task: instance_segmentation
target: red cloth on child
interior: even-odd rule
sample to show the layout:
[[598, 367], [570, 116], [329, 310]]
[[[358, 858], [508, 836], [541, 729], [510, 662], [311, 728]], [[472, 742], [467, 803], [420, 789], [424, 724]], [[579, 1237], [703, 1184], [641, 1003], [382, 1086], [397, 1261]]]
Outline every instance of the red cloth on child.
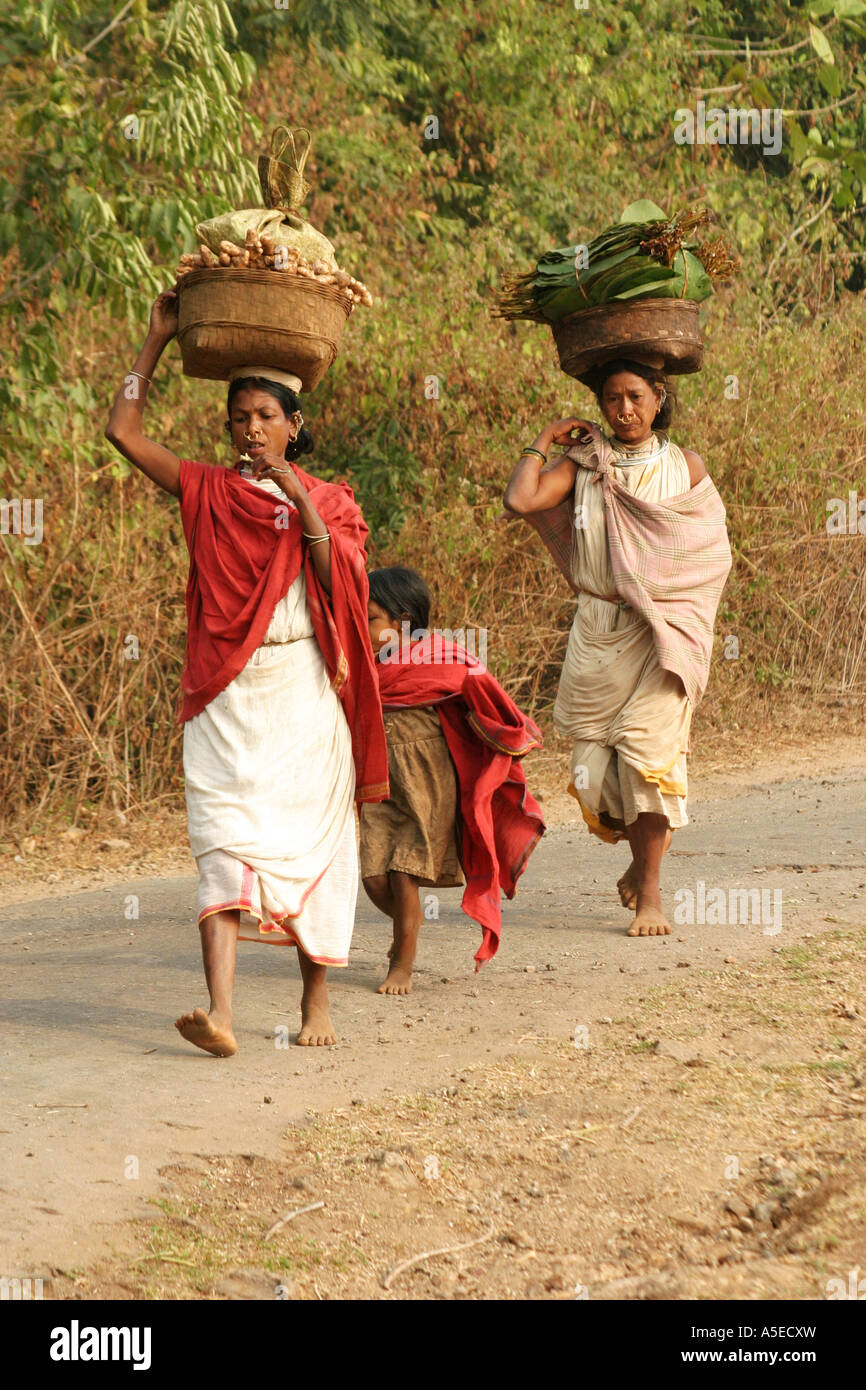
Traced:
[[477, 969], [496, 953], [501, 929], [500, 891], [512, 899], [520, 876], [545, 827], [540, 808], [529, 790], [519, 758], [533, 748], [541, 747], [543, 737], [534, 722], [524, 715], [486, 668], [463, 648], [433, 633], [377, 664], [382, 704], [387, 710], [416, 705], [435, 705], [457, 774], [459, 793], [459, 844], [467, 882], [462, 901], [463, 910], [481, 925], [484, 939], [475, 957]]
[[387, 749], [367, 617], [368, 584], [365, 568], [365, 543], [368, 529], [347, 483], [329, 484], [292, 465], [331, 535], [331, 595], [327, 595], [318, 578], [309, 548], [303, 546], [301, 517], [294, 506], [253, 485], [232, 469], [181, 459], [180, 474], [182, 523], [191, 561], [185, 601], [188, 626], [180, 723], [194, 717], [239, 674], [264, 637], [278, 601], [283, 598], [304, 564], [307, 597], [316, 636], [334, 688], [342, 703], [351, 732], [356, 775], [356, 801], [381, 801], [388, 797]]

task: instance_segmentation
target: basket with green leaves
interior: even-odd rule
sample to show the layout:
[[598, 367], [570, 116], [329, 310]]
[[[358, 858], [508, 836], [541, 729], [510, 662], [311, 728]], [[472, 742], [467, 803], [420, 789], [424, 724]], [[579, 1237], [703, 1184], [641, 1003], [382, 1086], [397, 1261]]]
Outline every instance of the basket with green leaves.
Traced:
[[496, 315], [510, 320], [522, 319], [551, 324], [564, 371], [581, 379], [597, 363], [618, 356], [638, 356], [676, 374], [700, 370], [702, 352], [697, 305], [712, 293], [713, 282], [732, 275], [739, 262], [721, 236], [699, 242], [694, 233], [711, 222], [705, 209], [689, 209], [669, 219], [659, 206], [644, 198], [625, 209], [619, 223], [605, 229], [585, 247], [570, 246], [547, 252], [529, 273], [507, 276], [497, 297]]

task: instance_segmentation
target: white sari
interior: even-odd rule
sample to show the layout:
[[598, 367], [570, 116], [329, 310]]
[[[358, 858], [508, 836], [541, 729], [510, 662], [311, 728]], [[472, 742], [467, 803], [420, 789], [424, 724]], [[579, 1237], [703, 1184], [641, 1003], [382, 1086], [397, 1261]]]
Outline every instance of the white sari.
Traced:
[[[355, 778], [349, 727], [314, 634], [303, 569], [275, 610], [262, 643], [235, 679], [184, 727], [184, 765], [190, 844], [199, 869], [199, 923], [216, 912], [237, 908], [258, 927], [255, 935], [238, 934], [244, 939], [299, 945], [310, 960], [329, 965], [347, 965], [358, 889], [358, 860], [353, 809]], [[271, 479], [257, 484], [284, 497]]]

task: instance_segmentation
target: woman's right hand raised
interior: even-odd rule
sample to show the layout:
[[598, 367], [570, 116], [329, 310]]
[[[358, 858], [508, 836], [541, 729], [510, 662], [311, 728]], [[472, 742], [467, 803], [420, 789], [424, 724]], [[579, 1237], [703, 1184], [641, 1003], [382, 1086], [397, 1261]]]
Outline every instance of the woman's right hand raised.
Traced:
[[151, 336], [166, 342], [170, 340], [178, 333], [178, 296], [175, 289], [170, 289], [162, 292], [155, 301], [151, 310], [149, 331]]
[[591, 430], [591, 422], [577, 418], [567, 418], [555, 422], [545, 427], [544, 433], [549, 437], [551, 443], [567, 447], [575, 442], [572, 432], [578, 428], [583, 434]]

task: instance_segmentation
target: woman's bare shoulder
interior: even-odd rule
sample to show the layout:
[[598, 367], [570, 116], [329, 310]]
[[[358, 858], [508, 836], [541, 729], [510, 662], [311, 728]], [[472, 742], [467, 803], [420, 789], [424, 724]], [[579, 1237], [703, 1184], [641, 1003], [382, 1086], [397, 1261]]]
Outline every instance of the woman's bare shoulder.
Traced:
[[686, 448], [680, 448], [688, 466], [690, 478], [690, 485], [693, 487], [703, 479], [709, 476], [708, 471], [701, 456], [694, 451]]

